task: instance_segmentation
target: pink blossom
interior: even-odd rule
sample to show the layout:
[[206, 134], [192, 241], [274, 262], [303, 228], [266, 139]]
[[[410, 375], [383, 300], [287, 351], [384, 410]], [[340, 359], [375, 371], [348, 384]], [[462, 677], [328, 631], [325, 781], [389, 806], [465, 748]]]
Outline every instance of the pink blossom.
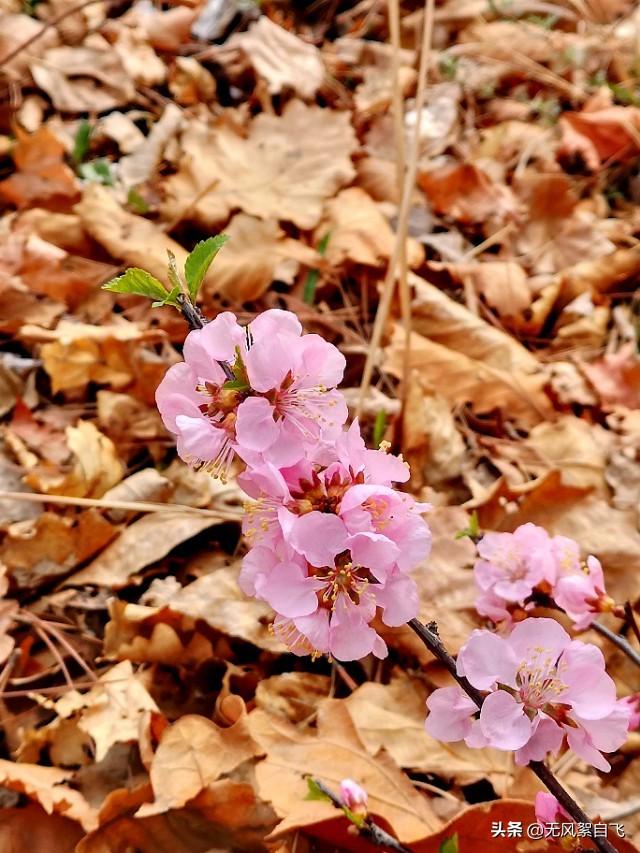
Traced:
[[[479, 690], [488, 692], [478, 717], [471, 706], [465, 723], [463, 699], [459, 696], [455, 700], [458, 711], [452, 715], [436, 691], [431, 695], [428, 705], [430, 712], [426, 725], [428, 731], [441, 740], [465, 740], [469, 746], [486, 746], [515, 751], [516, 763], [523, 765], [532, 760], [543, 760], [549, 752], [556, 753], [566, 737], [569, 747], [588, 763], [602, 770], [608, 770], [610, 766], [601, 753], [618, 749], [626, 738], [630, 709], [616, 699], [615, 685], [605, 671], [604, 659], [598, 647], [573, 640], [559, 624], [552, 619], [530, 618], [517, 624], [508, 637], [501, 637], [486, 630], [475, 630], [458, 655], [457, 671]], [[449, 693], [447, 699], [451, 706], [455, 694]], [[460, 688], [443, 688], [460, 692]]]
[[599, 561], [593, 556], [588, 556], [585, 564], [573, 564], [560, 574], [552, 592], [555, 601], [570, 617], [574, 623], [573, 627], [577, 630], [585, 630], [599, 613], [609, 611], [615, 607], [615, 603], [606, 594], [602, 567]]
[[482, 593], [491, 593], [507, 602], [521, 603], [532, 594], [534, 588], [545, 581], [552, 584], [555, 579], [555, 567], [548, 534], [540, 527], [528, 523], [519, 527], [512, 533], [486, 533], [478, 544], [479, 557], [474, 566], [475, 581]]
[[[157, 389], [156, 402], [166, 427], [177, 436], [178, 452], [184, 460], [225, 478], [237, 452], [247, 463], [270, 459], [279, 465], [290, 465], [303, 458], [308, 447], [338, 436], [347, 416], [347, 408], [342, 394], [334, 389], [341, 379], [344, 368], [344, 357], [335, 347], [316, 335], [302, 335], [301, 325], [293, 313], [274, 309], [261, 314], [246, 328], [241, 327], [233, 314], [224, 311], [203, 328], [190, 332], [184, 344], [184, 361], [170, 368]], [[235, 381], [229, 382], [218, 362], [226, 362], [234, 372]]]
[[367, 792], [357, 783], [353, 780], [348, 778], [341, 781], [340, 786], [340, 796], [344, 805], [353, 812], [362, 811], [366, 812], [368, 800]]
[[635, 731], [640, 729], [640, 692], [626, 697], [619, 701], [630, 709], [629, 726], [629, 731]]
[[[545, 827], [549, 824], [555, 824], [565, 822], [572, 822], [572, 818], [561, 805], [558, 801], [555, 796], [547, 792], [537, 792], [534, 803], [536, 821], [540, 824]], [[544, 833], [547, 837], [551, 835], [551, 827]]]

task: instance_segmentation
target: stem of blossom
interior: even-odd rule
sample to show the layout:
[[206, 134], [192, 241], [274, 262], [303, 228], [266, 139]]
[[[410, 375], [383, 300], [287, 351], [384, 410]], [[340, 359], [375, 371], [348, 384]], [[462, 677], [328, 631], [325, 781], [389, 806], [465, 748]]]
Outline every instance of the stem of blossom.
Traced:
[[640, 644], [640, 627], [637, 622], [633, 608], [630, 601], [626, 601], [624, 605], [624, 610], [627, 621], [639, 642]]
[[[457, 674], [457, 669], [455, 660], [448, 651], [439, 636], [436, 622], [431, 622], [425, 625], [416, 619], [411, 619], [408, 624], [438, 661], [442, 663], [455, 679], [463, 690], [475, 703], [480, 709], [484, 700], [483, 694], [471, 685], [466, 678]], [[531, 761], [528, 766], [556, 798], [565, 810], [577, 824], [588, 824], [592, 823], [587, 815], [564, 788], [544, 763]], [[593, 842], [601, 853], [618, 853], [617, 849], [605, 838], [592, 838]]]
[[635, 650], [624, 637], [611, 630], [601, 623], [593, 621], [589, 627], [599, 633], [615, 645], [632, 661], [638, 666], [640, 666], [640, 653]]
[[[361, 826], [357, 826], [358, 833], [377, 847], [385, 847], [400, 853], [411, 853], [411, 849], [403, 845], [395, 838], [380, 827], [369, 817], [365, 817]], [[342, 810], [344, 805], [339, 796], [323, 783], [317, 779], [312, 777], [312, 781], [325, 796], [330, 799], [335, 807]]]
[[[207, 321], [197, 306], [184, 294], [178, 294], [177, 299], [184, 318], [189, 326], [190, 330], [202, 329], [205, 325]], [[228, 363], [219, 360], [218, 363], [228, 380], [234, 380], [235, 377]]]

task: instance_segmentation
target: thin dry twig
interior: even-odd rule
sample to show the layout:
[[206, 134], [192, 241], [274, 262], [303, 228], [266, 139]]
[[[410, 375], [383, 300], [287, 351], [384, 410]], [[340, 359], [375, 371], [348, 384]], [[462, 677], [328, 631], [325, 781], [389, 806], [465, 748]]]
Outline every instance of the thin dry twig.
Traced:
[[[465, 677], [458, 674], [455, 660], [450, 654], [439, 637], [436, 622], [431, 622], [427, 625], [422, 624], [419, 620], [414, 618], [408, 624], [435, 658], [443, 664], [464, 691], [480, 709], [483, 703], [485, 696], [470, 683]], [[579, 824], [592, 824], [588, 816], [560, 783], [551, 771], [543, 762], [532, 761], [527, 765], [545, 785], [571, 817]], [[593, 842], [601, 853], [617, 853], [616, 849], [607, 839], [592, 837]]]
[[[395, 237], [394, 246], [385, 277], [383, 288], [374, 323], [370, 345], [364, 368], [357, 411], [357, 416], [361, 414], [363, 403], [370, 384], [374, 366], [377, 360], [380, 343], [389, 312], [394, 289], [396, 273], [401, 256], [402, 246], [406, 244], [410, 203], [417, 173], [418, 155], [420, 136], [420, 123], [419, 118], [416, 123], [408, 160]], [[417, 117], [421, 116], [425, 104], [427, 75], [430, 62], [435, 0], [425, 0], [425, 15], [415, 108]]]

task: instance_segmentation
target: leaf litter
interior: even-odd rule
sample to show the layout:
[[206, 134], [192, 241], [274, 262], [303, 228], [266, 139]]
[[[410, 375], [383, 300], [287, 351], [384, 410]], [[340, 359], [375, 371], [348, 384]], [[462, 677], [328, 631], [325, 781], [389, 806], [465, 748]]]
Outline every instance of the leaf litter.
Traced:
[[[229, 307], [247, 321], [265, 307], [286, 307], [341, 348], [347, 359], [345, 392], [353, 410], [385, 275], [397, 242], [402, 154], [418, 134], [416, 176], [404, 249], [412, 314], [408, 356], [401, 301], [393, 302], [360, 421], [371, 442], [386, 439], [412, 463], [411, 490], [430, 503], [434, 548], [428, 565], [416, 572], [424, 620], [435, 619], [454, 653], [480, 620], [474, 611], [473, 546], [455, 537], [476, 511], [482, 529], [510, 530], [528, 520], [575, 539], [602, 560], [610, 592], [640, 608], [640, 311], [637, 300], [640, 109], [636, 46], [638, 15], [633, 3], [483, 5], [471, 0], [438, 2], [424, 107], [416, 105], [422, 5], [400, 3], [400, 49], [394, 53], [385, 3], [293, 4], [287, 0], [79, 5], [8, 0], [0, 8], [0, 83], [6, 96], [0, 118], [0, 328], [5, 349], [0, 367], [0, 578], [0, 703], [5, 731], [0, 771], [2, 849], [89, 853], [135, 849], [154, 851], [362, 849], [327, 803], [305, 801], [306, 773], [337, 785], [347, 775], [366, 785], [374, 815], [416, 851], [440, 851], [456, 835], [461, 849], [499, 849], [489, 832], [491, 820], [532, 820], [536, 780], [495, 753], [435, 742], [423, 729], [425, 697], [447, 678], [406, 629], [386, 629], [390, 659], [340, 665], [291, 657], [270, 630], [271, 611], [239, 592], [241, 490], [182, 466], [154, 408], [154, 391], [168, 366], [178, 361], [185, 325], [172, 311], [152, 311], [146, 299], [100, 285], [134, 267], [141, 269], [137, 289], [171, 305], [180, 293], [167, 275], [167, 250], [181, 273], [193, 249], [186, 276], [206, 317]], [[624, 813], [629, 849], [640, 842], [640, 740], [633, 734], [608, 779], [578, 764], [558, 772], [586, 806], [610, 819]], [[622, 692], [639, 689], [620, 655], [602, 646]]]

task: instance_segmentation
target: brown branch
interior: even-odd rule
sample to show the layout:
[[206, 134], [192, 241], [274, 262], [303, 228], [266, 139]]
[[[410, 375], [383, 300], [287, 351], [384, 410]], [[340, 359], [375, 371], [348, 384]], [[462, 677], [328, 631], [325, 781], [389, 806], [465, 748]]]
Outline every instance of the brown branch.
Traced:
[[[363, 822], [361, 826], [353, 824], [357, 829], [359, 834], [378, 847], [385, 847], [400, 853], [411, 853], [411, 849], [405, 846], [375, 823], [369, 816], [363, 818]], [[344, 804], [338, 795], [336, 794], [322, 782], [314, 777], [310, 777], [312, 781], [318, 788], [332, 803], [338, 809], [343, 810]]]
[[[480, 709], [484, 700], [484, 695], [470, 684], [466, 678], [458, 675], [455, 659], [449, 653], [438, 635], [436, 622], [431, 622], [427, 625], [422, 624], [418, 619], [411, 619], [408, 624], [421, 640], [436, 659], [440, 661], [453, 676], [464, 691]], [[587, 815], [561, 784], [545, 764], [541, 762], [531, 761], [528, 766], [544, 784], [574, 821], [579, 824], [588, 824], [592, 823]], [[601, 853], [618, 853], [617, 849], [606, 839], [591, 837], [594, 843]]]
[[[202, 329], [206, 325], [207, 321], [198, 307], [184, 294], [179, 294], [177, 297], [183, 316], [189, 326], [190, 330]], [[235, 377], [228, 363], [219, 360], [218, 363], [228, 380], [234, 380]]]
[[630, 601], [626, 601], [624, 605], [624, 611], [627, 622], [631, 628], [639, 643], [640, 643], [640, 627], [637, 622], [633, 608]]
[[594, 620], [589, 627], [596, 631], [615, 645], [632, 661], [638, 666], [640, 666], [640, 653], [634, 649], [624, 637], [611, 630], [601, 623]]

